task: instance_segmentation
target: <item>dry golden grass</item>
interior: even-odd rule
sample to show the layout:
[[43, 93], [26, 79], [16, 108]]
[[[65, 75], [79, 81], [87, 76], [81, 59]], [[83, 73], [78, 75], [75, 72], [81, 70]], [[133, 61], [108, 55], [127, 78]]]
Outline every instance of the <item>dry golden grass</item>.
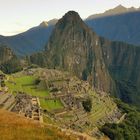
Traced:
[[65, 132], [61, 132], [58, 128], [51, 126], [49, 126], [41, 124], [38, 122], [26, 119], [26, 118], [19, 116], [13, 113], [2, 110], [0, 110], [0, 140], [75, 140], [76, 138], [76, 136], [71, 136], [73, 135], [67, 136]]

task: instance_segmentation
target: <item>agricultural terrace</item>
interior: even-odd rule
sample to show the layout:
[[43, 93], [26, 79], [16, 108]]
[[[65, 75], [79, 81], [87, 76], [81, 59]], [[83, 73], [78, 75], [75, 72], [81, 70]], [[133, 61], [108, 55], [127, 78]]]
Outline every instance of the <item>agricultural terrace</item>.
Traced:
[[7, 81], [6, 82], [7, 87], [9, 88], [9, 92], [14, 94], [15, 96], [18, 91], [22, 92], [26, 92], [24, 93], [28, 94], [32, 96], [36, 96], [41, 98], [40, 100], [41, 106], [44, 109], [46, 109], [50, 111], [54, 109], [59, 109], [63, 108], [63, 106], [61, 102], [59, 101], [61, 100], [47, 100], [43, 99], [43, 97], [48, 97], [50, 95], [49, 91], [45, 86], [45, 84], [37, 84], [36, 80], [37, 81], [38, 80], [37, 76], [31, 75], [30, 76], [18, 74], [17, 75], [13, 75], [9, 76], [9, 80]]

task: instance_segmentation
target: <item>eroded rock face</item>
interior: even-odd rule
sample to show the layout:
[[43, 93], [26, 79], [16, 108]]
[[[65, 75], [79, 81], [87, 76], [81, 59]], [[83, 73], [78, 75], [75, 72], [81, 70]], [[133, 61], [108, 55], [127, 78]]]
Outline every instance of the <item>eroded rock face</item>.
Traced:
[[14, 54], [12, 53], [11, 49], [10, 49], [3, 45], [0, 45], [0, 64], [1, 64], [9, 60], [13, 57]]
[[16, 72], [20, 70], [21, 70], [21, 65], [19, 60], [15, 55], [11, 49], [4, 45], [0, 45], [0, 70], [1, 70], [5, 73], [11, 73]]
[[47, 58], [48, 66], [52, 68], [61, 68], [69, 71], [75, 74], [79, 77], [89, 81], [95, 88], [108, 92], [113, 89], [112, 88], [113, 80], [112, 80], [110, 75], [109, 74], [103, 59], [101, 47], [100, 38], [94, 33], [93, 33], [91, 29], [89, 29], [76, 12], [72, 11], [70, 11], [61, 19], [58, 22], [51, 36], [48, 44], [46, 47], [46, 54]]
[[102, 44], [103, 55], [105, 62], [114, 80], [116, 80], [116, 82], [118, 89], [118, 96], [125, 101], [129, 103], [133, 103], [139, 106], [140, 105], [139, 103], [140, 87], [139, 89], [140, 81], [140, 58], [140, 48], [135, 46], [120, 42], [110, 42], [106, 40], [102, 39], [101, 38], [103, 45]]

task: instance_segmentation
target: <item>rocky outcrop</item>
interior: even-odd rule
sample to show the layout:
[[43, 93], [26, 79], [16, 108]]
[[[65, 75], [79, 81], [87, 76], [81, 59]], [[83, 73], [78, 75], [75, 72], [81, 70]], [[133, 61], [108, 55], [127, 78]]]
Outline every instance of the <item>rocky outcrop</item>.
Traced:
[[12, 51], [10, 51], [12, 50], [6, 47], [6, 46], [1, 44], [0, 47], [0, 64], [4, 63], [11, 59], [13, 56], [14, 55]]
[[136, 105], [140, 105], [139, 103], [140, 99], [140, 87], [139, 89], [140, 81], [140, 61], [139, 63], [140, 57], [140, 48], [135, 46], [120, 42], [110, 42], [106, 40], [102, 39], [101, 43], [105, 45], [102, 45], [103, 56], [107, 66], [113, 78], [116, 82], [116, 84], [118, 88], [117, 96], [118, 96], [125, 101], [129, 103], [135, 103]]
[[7, 73], [11, 73], [16, 72], [22, 69], [21, 66], [21, 65], [20, 61], [12, 51], [11, 49], [6, 46], [1, 44], [0, 47], [0, 68], [3, 72]]

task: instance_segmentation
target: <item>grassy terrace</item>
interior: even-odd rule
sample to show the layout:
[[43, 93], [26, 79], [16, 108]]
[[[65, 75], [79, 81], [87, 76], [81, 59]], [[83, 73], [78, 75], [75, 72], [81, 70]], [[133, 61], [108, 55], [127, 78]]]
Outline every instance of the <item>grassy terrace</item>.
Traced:
[[98, 94], [92, 93], [92, 97], [93, 107], [91, 112], [89, 116], [90, 120], [94, 122], [96, 125], [96, 123], [98, 120], [103, 118], [107, 116], [106, 115], [110, 113], [116, 108], [116, 104], [114, 104], [112, 100], [110, 98], [106, 97], [105, 96], [104, 100], [100, 100], [100, 98]]
[[[21, 75], [17, 74], [17, 76], [10, 76], [9, 79], [6, 83], [7, 87], [9, 88], [9, 92], [14, 93], [12, 94], [16, 94], [16, 91], [26, 92], [24, 93], [34, 96], [40, 97], [44, 97], [49, 96], [49, 92], [45, 87], [41, 88], [35, 84], [35, 82], [37, 78], [34, 76], [29, 76]], [[50, 111], [54, 109], [59, 109], [63, 108], [63, 106], [61, 102], [59, 101], [61, 100], [50, 100], [40, 99], [41, 107], [44, 109], [46, 109]]]
[[50, 100], [40, 99], [41, 107], [44, 109], [48, 109], [46, 110], [50, 111], [54, 109], [59, 109], [63, 108], [63, 106], [61, 102], [59, 101], [61, 100]]
[[8, 87], [10, 92], [14, 93], [16, 91], [21, 91], [33, 96], [44, 97], [45, 97], [49, 95], [49, 91], [46, 90], [42, 90], [38, 89], [36, 85], [35, 84], [36, 77], [32, 76], [21, 76], [19, 77], [10, 77], [10, 79], [7, 83], [6, 81], [7, 88]]

